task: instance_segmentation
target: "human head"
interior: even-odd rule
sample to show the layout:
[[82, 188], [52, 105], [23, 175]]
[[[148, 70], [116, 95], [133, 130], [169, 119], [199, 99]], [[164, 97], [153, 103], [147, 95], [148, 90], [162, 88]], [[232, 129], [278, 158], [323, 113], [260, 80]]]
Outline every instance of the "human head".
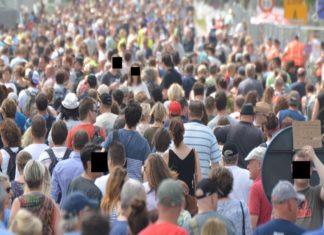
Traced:
[[32, 157], [30, 153], [26, 151], [21, 151], [17, 154], [16, 159], [16, 165], [18, 170], [21, 176], [22, 174], [23, 176], [23, 171], [28, 161], [32, 159]]
[[191, 101], [189, 105], [189, 119], [191, 120], [196, 119], [201, 120], [203, 116], [204, 112], [204, 106], [202, 102], [198, 101]]
[[55, 79], [56, 83], [61, 85], [64, 84], [65, 80], [66, 82], [67, 77], [67, 73], [65, 69], [61, 68], [62, 69], [57, 70], [55, 74]]
[[297, 72], [297, 76], [299, 81], [304, 82], [306, 77], [304, 76], [306, 76], [306, 72], [304, 68], [298, 68]]
[[173, 83], [169, 88], [167, 92], [168, 100], [170, 101], [174, 101], [178, 100], [183, 97], [184, 97], [184, 91], [181, 85], [177, 84], [178, 83]]
[[223, 146], [222, 153], [223, 157], [223, 161], [225, 165], [236, 165], [238, 161], [239, 157], [238, 149], [237, 148], [236, 144], [229, 142], [228, 142]]
[[296, 192], [293, 186], [289, 181], [283, 180], [284, 181], [279, 181], [274, 188], [273, 188], [271, 197], [272, 205], [274, 212], [273, 212], [275, 216], [279, 219], [285, 219], [294, 223], [295, 222], [297, 218], [298, 206], [305, 200], [305, 196], [302, 194]]
[[45, 174], [45, 166], [39, 162], [35, 160], [29, 160], [26, 165], [24, 169], [24, 177], [27, 187], [31, 190], [41, 190], [43, 185], [43, 181]]
[[185, 132], [183, 123], [181, 119], [177, 117], [178, 118], [173, 118], [170, 123], [169, 130], [171, 134], [173, 141], [174, 145], [177, 147], [179, 147], [183, 140], [184, 130]]
[[205, 88], [203, 83], [198, 81], [199, 82], [195, 82], [192, 88], [195, 98], [197, 96], [204, 96], [204, 88]]
[[298, 107], [300, 103], [300, 96], [298, 92], [293, 90], [293, 92], [292, 90], [289, 94], [288, 101], [290, 107], [298, 108]]
[[127, 216], [129, 215], [130, 211], [131, 204], [135, 197], [143, 200], [146, 200], [146, 194], [143, 186], [139, 181], [132, 179], [128, 179], [122, 187], [122, 189], [120, 195], [120, 199], [121, 209], [125, 211], [127, 211]]
[[173, 64], [172, 59], [170, 54], [164, 53], [163, 52], [161, 60], [164, 66], [168, 68], [172, 68], [173, 66]]
[[246, 73], [247, 78], [251, 78], [254, 79], [255, 77], [256, 72], [255, 69], [256, 71], [256, 66], [252, 63], [248, 63], [246, 66], [245, 71], [245, 75]]
[[144, 228], [148, 226], [149, 222], [149, 215], [146, 206], [146, 201], [142, 199], [136, 198], [134, 198], [131, 204], [131, 211], [128, 217], [128, 225], [131, 232], [131, 234], [140, 234], [138, 233], [144, 229]]
[[157, 152], [164, 152], [168, 149], [171, 142], [171, 138], [170, 134], [167, 129], [163, 128], [159, 128], [155, 133], [152, 140], [152, 144]]
[[255, 116], [253, 105], [250, 103], [244, 103], [242, 107], [240, 113], [240, 120], [243, 121], [252, 123], [254, 120], [254, 114]]
[[0, 133], [2, 141], [5, 147], [20, 147], [21, 145], [21, 132], [19, 128], [16, 124], [12, 119], [4, 119], [0, 125]]
[[114, 142], [109, 146], [108, 155], [108, 166], [109, 170], [111, 170], [116, 166], [124, 166], [126, 158], [124, 146], [120, 143], [118, 142]]
[[86, 131], [82, 129], [81, 129], [77, 131], [73, 137], [72, 144], [74, 152], [75, 151], [80, 152], [83, 147], [89, 142], [89, 137]]
[[97, 152], [101, 150], [101, 147], [92, 143], [88, 143], [81, 149], [80, 154], [80, 156], [83, 167], [85, 172], [89, 175], [91, 175], [91, 177], [96, 178], [100, 177], [102, 173], [96, 173], [91, 171], [91, 156], [93, 152]]
[[[304, 161], [310, 161], [310, 157], [302, 150], [299, 150], [294, 154], [292, 160], [292, 164], [293, 162]], [[296, 179], [295, 177], [294, 182], [295, 185], [306, 186], [310, 184], [310, 179]], [[312, 175], [312, 165], [309, 170], [310, 170], [310, 175]]]
[[0, 172], [0, 185], [3, 185], [6, 193], [5, 196], [5, 207], [7, 208], [11, 208], [12, 200], [12, 195], [13, 197], [11, 185], [8, 175], [4, 174], [5, 173]]
[[15, 119], [16, 109], [17, 111], [17, 106], [14, 100], [9, 98], [5, 98], [7, 99], [4, 99], [1, 105], [1, 113], [3, 116], [3, 118], [6, 118]]
[[201, 234], [204, 235], [215, 235], [213, 234], [222, 235], [227, 235], [227, 229], [225, 224], [222, 220], [215, 218], [211, 218], [207, 220], [204, 225], [203, 225]]
[[126, 125], [130, 128], [134, 128], [139, 122], [142, 114], [142, 110], [141, 106], [137, 103], [136, 102], [132, 102], [128, 104], [125, 109], [125, 117]]
[[222, 111], [226, 109], [227, 105], [227, 96], [225, 91], [218, 91], [215, 96], [215, 104], [217, 111]]
[[156, 102], [158, 103], [155, 103], [151, 110], [150, 115], [151, 116], [153, 116], [154, 120], [154, 121], [159, 122], [163, 122], [167, 116], [167, 111], [165, 107], [161, 102]]
[[43, 116], [42, 116], [38, 114], [32, 118], [31, 132], [33, 139], [44, 139], [47, 131], [46, 126], [46, 122]]
[[219, 190], [223, 193], [219, 195], [219, 199], [220, 198], [228, 197], [233, 188], [233, 176], [230, 170], [229, 170], [225, 167], [216, 167], [218, 168], [213, 168], [211, 172], [210, 173], [209, 178], [213, 181], [218, 185], [219, 189]]
[[213, 210], [217, 209], [218, 194], [222, 194], [217, 184], [214, 180], [210, 179], [203, 179], [198, 183], [197, 188], [195, 194], [198, 203], [197, 204], [199, 209], [203, 210], [207, 209], [208, 210]]
[[105, 112], [111, 108], [112, 103], [112, 99], [111, 95], [107, 93], [104, 93], [99, 96], [100, 107], [100, 111], [101, 113]]
[[41, 220], [37, 217], [32, 214], [32, 213], [25, 209], [19, 209], [17, 213], [14, 218], [13, 222], [11, 223], [10, 230], [11, 231], [18, 235], [27, 235], [25, 234], [32, 235], [38, 235], [42, 234], [42, 228], [43, 228]]
[[82, 223], [81, 227], [82, 235], [104, 234], [108, 234], [110, 230], [109, 220], [98, 212], [95, 212], [90, 215], [86, 216]]
[[163, 160], [160, 155], [153, 153], [151, 153], [147, 158], [145, 161], [144, 166], [144, 178], [148, 183], [151, 189], [155, 191], [156, 192], [160, 183], [165, 179], [170, 178], [175, 179], [177, 178], [177, 174], [175, 172], [171, 171], [167, 165]]
[[247, 169], [250, 171], [250, 179], [254, 180], [261, 175], [261, 172], [262, 162], [265, 154], [266, 148], [261, 146], [257, 146], [259, 147], [256, 147], [252, 150], [250, 152], [245, 159], [245, 161], [248, 161]]
[[86, 97], [80, 102], [79, 111], [80, 121], [85, 121], [87, 120], [91, 122], [91, 123], [95, 123], [96, 118], [97, 114], [97, 109], [96, 102], [93, 98], [87, 97]]
[[3, 214], [4, 212], [4, 211], [6, 204], [6, 195], [5, 186], [2, 184], [0, 184], [0, 210]]
[[48, 103], [48, 99], [46, 95], [46, 94], [41, 92], [37, 95], [35, 100], [37, 109], [41, 112], [43, 112], [47, 110]]
[[66, 124], [63, 120], [59, 120], [54, 123], [52, 127], [52, 131], [51, 134], [54, 145], [64, 145], [65, 142], [68, 134], [68, 130]]

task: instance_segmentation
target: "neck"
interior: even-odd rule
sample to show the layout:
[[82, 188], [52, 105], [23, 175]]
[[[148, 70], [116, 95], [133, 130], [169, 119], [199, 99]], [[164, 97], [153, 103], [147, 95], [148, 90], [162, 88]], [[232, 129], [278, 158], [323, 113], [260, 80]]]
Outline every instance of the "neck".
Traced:
[[17, 180], [17, 182], [24, 183], [25, 183], [24, 177], [23, 176], [23, 172], [19, 172], [20, 175], [19, 176]]
[[136, 125], [135, 127], [131, 127], [131, 129], [126, 123], [125, 128], [126, 130], [130, 130], [135, 131], [136, 129]]
[[175, 213], [170, 213], [164, 212], [166, 213], [159, 213], [159, 218], [157, 222], [158, 223], [162, 223], [167, 222], [175, 224], [177, 224], [177, 222], [179, 214], [175, 215]]
[[38, 114], [44, 116], [47, 114], [47, 110], [43, 111], [38, 111]]
[[223, 116], [227, 115], [227, 111], [225, 110], [217, 110], [217, 115]]
[[85, 171], [81, 176], [86, 179], [93, 181], [95, 181], [96, 178], [92, 176], [93, 175], [88, 173], [90, 172]]
[[294, 186], [296, 191], [302, 191], [309, 187], [310, 186], [309, 181], [306, 183], [302, 184], [298, 183], [295, 181]]
[[33, 138], [33, 144], [44, 144], [45, 142], [45, 138]]
[[55, 143], [53, 147], [65, 147], [65, 143], [61, 145], [57, 145]]
[[153, 126], [156, 127], [163, 127], [163, 123], [159, 121], [154, 121]]
[[93, 124], [91, 120], [87, 118], [81, 121], [83, 124]]
[[111, 113], [110, 108], [102, 108], [102, 113], [110, 113], [110, 111]]

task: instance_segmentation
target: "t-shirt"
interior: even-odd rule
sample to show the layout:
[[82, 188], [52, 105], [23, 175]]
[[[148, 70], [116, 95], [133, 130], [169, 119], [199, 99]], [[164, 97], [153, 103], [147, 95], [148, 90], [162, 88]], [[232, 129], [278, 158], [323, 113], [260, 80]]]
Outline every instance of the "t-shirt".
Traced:
[[254, 235], [299, 235], [304, 234], [305, 230], [297, 226], [293, 223], [287, 220], [281, 219], [275, 219], [267, 223], [256, 228], [256, 229], [253, 234]]
[[297, 92], [299, 93], [300, 97], [301, 97], [305, 96], [306, 92], [306, 83], [297, 81], [298, 82], [296, 82], [292, 84], [291, 83], [290, 90], [298, 91]]
[[324, 226], [320, 229], [315, 231], [304, 233], [304, 235], [320, 235], [324, 234]]
[[258, 176], [254, 181], [252, 185], [250, 190], [248, 204], [250, 215], [253, 215], [258, 216], [257, 226], [268, 222], [271, 218], [272, 209], [270, 204], [264, 192], [263, 185], [262, 186], [261, 176]]
[[245, 96], [249, 91], [256, 90], [258, 94], [259, 98], [261, 98], [263, 94], [263, 88], [261, 82], [255, 79], [249, 78], [247, 78], [240, 83], [238, 87], [238, 95], [242, 95]]
[[201, 234], [202, 229], [203, 225], [207, 222], [207, 220], [211, 218], [215, 218], [219, 219], [223, 222], [225, 223], [227, 230], [227, 235], [236, 235], [236, 230], [234, 225], [232, 221], [222, 215], [221, 215], [215, 211], [209, 211], [211, 212], [206, 212], [197, 214], [194, 218], [192, 218], [188, 224], [187, 223], [186, 228], [190, 235], [195, 235], [194, 230], [198, 229], [198, 234]]
[[32, 144], [28, 145], [25, 149], [24, 147], [23, 151], [26, 151], [31, 154], [33, 160], [38, 160], [40, 156], [40, 155], [44, 150], [49, 148], [49, 146], [45, 144]]
[[83, 192], [88, 198], [96, 200], [99, 202], [101, 201], [102, 195], [101, 191], [99, 189], [94, 183], [94, 182], [85, 178], [81, 176], [79, 176], [72, 181], [68, 188], [68, 194], [72, 192], [77, 192], [75, 191]]
[[187, 231], [180, 227], [172, 223], [168, 222], [165, 222], [161, 223], [156, 223], [149, 226], [140, 232], [139, 235], [167, 235], [165, 234], [172, 235], [187, 235], [188, 233]]
[[[57, 160], [59, 161], [63, 159], [63, 155], [64, 156], [67, 149], [65, 146], [61, 146], [59, 147], [54, 147], [50, 148], [52, 149]], [[38, 161], [39, 161], [45, 165], [45, 166], [49, 167], [51, 163], [51, 160], [49, 154], [45, 151], [43, 151], [40, 155]]]
[[177, 84], [182, 85], [182, 79], [180, 74], [173, 68], [167, 70], [164, 76], [161, 84], [161, 88], [163, 89], [167, 89], [174, 83], [179, 83]]
[[111, 225], [111, 227], [110, 234], [113, 235], [128, 235], [128, 225], [127, 221], [123, 221], [118, 220], [114, 221]]
[[146, 129], [143, 136], [145, 137], [148, 142], [150, 146], [151, 150], [153, 147], [153, 143], [152, 145], [153, 138], [155, 134], [159, 128], [160, 127], [150, 127]]
[[318, 229], [322, 226], [323, 222], [323, 215], [324, 203], [321, 199], [320, 196], [321, 186], [319, 185], [315, 187], [309, 187], [306, 189], [302, 191], [298, 191], [298, 193], [305, 195], [305, 200], [303, 204], [302, 208], [298, 209], [296, 224], [307, 230], [313, 230]]
[[105, 193], [106, 185], [108, 181], [109, 177], [109, 174], [105, 175], [104, 175], [100, 177], [95, 180], [95, 184], [100, 190], [103, 196]]
[[286, 109], [284, 110], [279, 111], [278, 116], [279, 125], [281, 126], [283, 120], [287, 117], [289, 117], [294, 120], [299, 121], [305, 121], [305, 117], [304, 116], [301, 112], [297, 110]]
[[[208, 127], [212, 129], [212, 130], [216, 127], [219, 120], [221, 116], [220, 115], [216, 115], [212, 120], [208, 122]], [[234, 125], [238, 123], [238, 121], [233, 118], [229, 115], [227, 115], [223, 116], [223, 117], [227, 118], [230, 124], [230, 125]]]
[[102, 114], [98, 116], [97, 115], [95, 126], [97, 126], [102, 128], [106, 131], [105, 132], [107, 136], [109, 132], [113, 130], [113, 126], [115, 122], [118, 117], [119, 116], [110, 112], [107, 112]]
[[[78, 130], [82, 129], [86, 131], [90, 140], [92, 139], [95, 133], [95, 127], [93, 124], [89, 123], [80, 123], [80, 124], [76, 126], [70, 130], [67, 137], [66, 144], [68, 148], [72, 149], [72, 141], [75, 134]], [[100, 130], [100, 134], [103, 138], [104, 140], [106, 137], [105, 132], [101, 127]]]

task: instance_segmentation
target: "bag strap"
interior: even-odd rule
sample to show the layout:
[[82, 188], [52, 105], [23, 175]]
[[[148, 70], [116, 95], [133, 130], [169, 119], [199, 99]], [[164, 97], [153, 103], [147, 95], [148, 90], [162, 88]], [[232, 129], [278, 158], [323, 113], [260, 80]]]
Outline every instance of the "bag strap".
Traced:
[[55, 163], [57, 160], [53, 150], [50, 148], [45, 150], [48, 154], [51, 160], [51, 164]]
[[242, 213], [243, 222], [242, 227], [242, 234], [245, 235], [246, 234], [245, 231], [245, 216], [242, 204], [241, 200], [240, 202], [240, 205]]
[[3, 149], [11, 156], [9, 157], [17, 155], [22, 149], [21, 147], [18, 147], [18, 151], [16, 153], [12, 151], [10, 147], [3, 147]]
[[197, 152], [196, 152], [195, 148], [193, 148], [194, 156], [195, 163], [194, 174], [194, 189], [196, 192], [197, 183], [198, 185], [197, 172], [197, 161], [196, 156]]
[[189, 226], [193, 233], [193, 235], [199, 235], [198, 222], [196, 218], [194, 217], [193, 217], [190, 222], [189, 225]]
[[118, 129], [113, 131], [113, 135], [112, 142], [117, 141], [119, 141], [119, 130]]
[[93, 141], [94, 139], [94, 138], [100, 135], [100, 127], [96, 126], [95, 127], [94, 134], [92, 138]]
[[64, 160], [68, 159], [72, 151], [71, 149], [67, 148], [62, 159], [63, 160]]

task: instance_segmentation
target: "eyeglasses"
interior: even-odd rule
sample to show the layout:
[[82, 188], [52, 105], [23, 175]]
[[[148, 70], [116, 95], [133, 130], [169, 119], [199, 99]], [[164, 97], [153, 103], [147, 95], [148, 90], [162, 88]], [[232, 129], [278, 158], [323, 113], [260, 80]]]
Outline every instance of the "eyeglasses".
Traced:
[[12, 189], [11, 187], [7, 187], [6, 190], [7, 193], [9, 193], [13, 190]]

